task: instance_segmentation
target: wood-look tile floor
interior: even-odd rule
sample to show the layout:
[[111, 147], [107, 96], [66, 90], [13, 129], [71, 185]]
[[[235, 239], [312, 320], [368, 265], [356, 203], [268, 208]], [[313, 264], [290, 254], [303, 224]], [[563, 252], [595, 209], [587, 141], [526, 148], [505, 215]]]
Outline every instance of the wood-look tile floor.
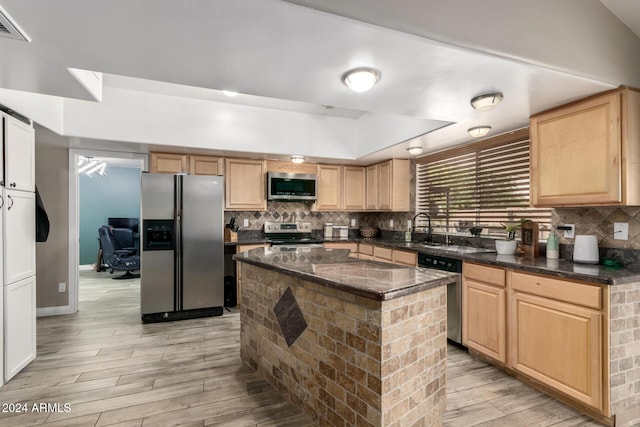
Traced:
[[[239, 314], [235, 310], [220, 317], [145, 325], [140, 324], [139, 305], [139, 280], [112, 281], [110, 274], [81, 271], [80, 310], [77, 314], [38, 319], [38, 356], [31, 364], [0, 389], [0, 404], [26, 404], [26, 413], [0, 411], [0, 427], [41, 425], [66, 427], [77, 426], [288, 426], [296, 427], [314, 424], [239, 359]], [[448, 370], [448, 409], [443, 418], [443, 426], [598, 426], [573, 410], [483, 363], [472, 359], [459, 349], [450, 346]], [[59, 404], [59, 409], [34, 411], [33, 403]], [[70, 411], [65, 411], [64, 404], [70, 404]]]

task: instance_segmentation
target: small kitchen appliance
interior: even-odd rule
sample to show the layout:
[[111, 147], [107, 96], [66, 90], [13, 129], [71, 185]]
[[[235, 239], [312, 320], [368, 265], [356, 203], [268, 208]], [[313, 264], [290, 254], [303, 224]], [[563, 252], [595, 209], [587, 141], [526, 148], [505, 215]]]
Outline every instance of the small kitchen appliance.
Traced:
[[578, 263], [593, 264], [598, 264], [599, 260], [599, 253], [597, 237], [594, 235], [576, 235], [575, 240], [573, 257], [573, 261]]

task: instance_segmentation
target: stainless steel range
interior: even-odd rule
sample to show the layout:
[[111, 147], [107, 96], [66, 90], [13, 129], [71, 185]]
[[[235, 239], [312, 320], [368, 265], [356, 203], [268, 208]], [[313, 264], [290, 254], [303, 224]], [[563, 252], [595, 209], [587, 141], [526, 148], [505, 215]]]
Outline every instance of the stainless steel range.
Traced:
[[264, 233], [266, 238], [270, 241], [272, 246], [278, 246], [290, 248], [295, 247], [322, 247], [322, 240], [314, 238], [310, 222], [268, 222], [264, 223]]

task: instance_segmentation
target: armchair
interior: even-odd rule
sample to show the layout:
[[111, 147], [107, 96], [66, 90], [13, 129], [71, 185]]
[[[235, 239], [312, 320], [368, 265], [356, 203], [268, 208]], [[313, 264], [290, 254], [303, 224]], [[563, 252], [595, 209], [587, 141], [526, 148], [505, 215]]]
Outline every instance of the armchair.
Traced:
[[[116, 234], [107, 226], [101, 226], [98, 231], [100, 244], [102, 251], [102, 255], [103, 261], [112, 274], [114, 270], [127, 272], [120, 276], [114, 277], [114, 279], [127, 279], [140, 277], [139, 272], [137, 275], [131, 272], [140, 270], [140, 258], [137, 254], [137, 250], [134, 246], [124, 247], [120, 245], [129, 243], [125, 238], [126, 233], [122, 232], [117, 233], [122, 237], [120, 241], [116, 238]], [[133, 239], [131, 236], [131, 243], [133, 243]], [[127, 230], [125, 229], [114, 229], [117, 230]]]

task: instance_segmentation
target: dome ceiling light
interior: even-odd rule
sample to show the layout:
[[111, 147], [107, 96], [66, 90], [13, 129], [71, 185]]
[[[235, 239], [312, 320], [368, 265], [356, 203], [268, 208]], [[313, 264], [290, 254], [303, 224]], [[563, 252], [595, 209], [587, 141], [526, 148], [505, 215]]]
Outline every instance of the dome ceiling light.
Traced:
[[381, 78], [380, 72], [372, 68], [363, 67], [350, 70], [342, 74], [342, 80], [345, 85], [355, 92], [361, 93], [370, 90]]
[[291, 157], [291, 161], [294, 163], [303, 163], [305, 159], [304, 156], [300, 155], [292, 155]]
[[423, 150], [422, 144], [419, 140], [417, 143], [410, 143], [409, 147], [407, 149], [410, 155], [414, 156], [417, 155], [422, 154]]
[[488, 111], [494, 109], [503, 99], [503, 93], [492, 93], [478, 96], [471, 99], [470, 103], [473, 108], [479, 111]]
[[490, 126], [478, 126], [470, 128], [468, 130], [469, 135], [475, 138], [481, 137], [485, 136], [490, 132], [491, 128]]

